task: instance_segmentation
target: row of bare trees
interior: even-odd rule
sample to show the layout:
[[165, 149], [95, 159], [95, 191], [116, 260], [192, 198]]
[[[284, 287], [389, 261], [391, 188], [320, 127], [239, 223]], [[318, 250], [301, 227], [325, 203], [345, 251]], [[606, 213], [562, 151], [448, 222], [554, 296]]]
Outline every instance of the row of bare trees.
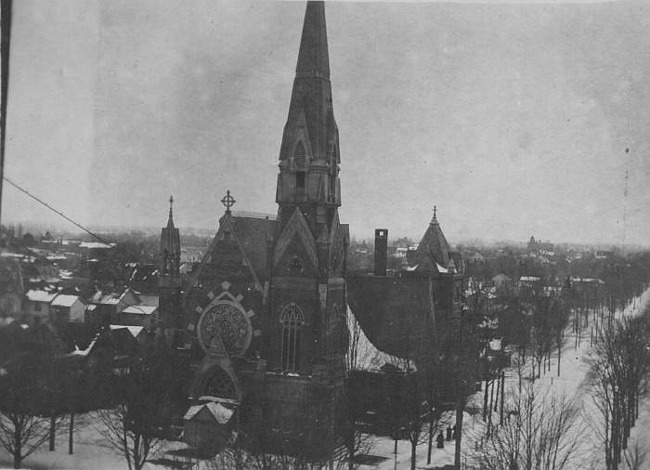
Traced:
[[639, 401], [646, 389], [648, 373], [650, 369], [650, 310], [646, 310], [643, 315], [633, 317], [625, 316], [620, 319], [604, 325], [598, 331], [598, 337], [589, 360], [590, 367], [589, 376], [590, 392], [599, 415], [596, 429], [604, 449], [606, 469], [617, 470], [627, 449], [631, 430], [639, 415]]

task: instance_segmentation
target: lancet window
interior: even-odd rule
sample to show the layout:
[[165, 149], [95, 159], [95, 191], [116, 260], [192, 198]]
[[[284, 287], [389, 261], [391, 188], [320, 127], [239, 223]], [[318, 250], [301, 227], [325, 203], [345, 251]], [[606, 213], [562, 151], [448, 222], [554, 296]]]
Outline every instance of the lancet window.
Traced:
[[298, 370], [299, 364], [301, 329], [305, 322], [303, 313], [299, 306], [294, 303], [290, 303], [283, 308], [280, 316], [281, 338], [281, 369], [285, 372], [294, 372]]

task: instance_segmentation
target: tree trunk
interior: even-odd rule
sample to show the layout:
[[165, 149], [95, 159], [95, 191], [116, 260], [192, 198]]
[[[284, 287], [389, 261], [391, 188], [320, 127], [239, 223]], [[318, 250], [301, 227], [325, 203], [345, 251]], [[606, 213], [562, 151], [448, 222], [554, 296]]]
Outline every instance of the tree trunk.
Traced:
[[432, 410], [430, 411], [431, 415], [429, 426], [428, 444], [427, 465], [431, 464], [432, 447], [434, 430], [433, 429], [434, 416], [433, 415], [434, 411]]
[[55, 449], [55, 438], [56, 418], [52, 412], [50, 419], [49, 441], [49, 451], [54, 451]]
[[500, 413], [500, 424], [503, 425], [504, 421], [504, 400], [505, 392], [504, 394], [505, 380], [505, 372], [503, 369], [501, 372], [501, 388], [502, 394], [501, 392]]
[[484, 398], [483, 417], [483, 421], [485, 421], [487, 417], [488, 405], [488, 395], [489, 391], [488, 390], [489, 386], [489, 382], [487, 378], [486, 377], [485, 384]]
[[464, 404], [464, 397], [461, 391], [458, 398], [456, 414], [456, 430], [457, 432], [455, 446], [455, 452], [454, 467], [456, 470], [460, 470], [461, 466], [461, 451], [462, 429], [463, 422]]
[[416, 470], [416, 457], [417, 439], [411, 439], [411, 470]]
[[561, 357], [561, 344], [562, 342], [561, 337], [558, 337], [558, 355], [557, 372], [557, 376], [560, 377]]
[[15, 450], [13, 456], [13, 465], [14, 469], [19, 469], [21, 466], [22, 461], [21, 452], [17, 450]]
[[73, 437], [74, 417], [74, 413], [70, 412], [69, 431], [69, 447], [68, 452], [71, 456], [73, 453]]

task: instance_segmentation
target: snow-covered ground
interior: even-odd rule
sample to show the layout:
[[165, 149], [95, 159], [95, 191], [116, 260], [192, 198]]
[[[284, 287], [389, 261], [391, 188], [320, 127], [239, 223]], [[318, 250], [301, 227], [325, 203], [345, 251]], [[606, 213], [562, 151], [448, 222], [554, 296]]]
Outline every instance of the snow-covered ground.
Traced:
[[[75, 434], [74, 455], [67, 455], [67, 433], [57, 437], [56, 451], [49, 452], [47, 444], [23, 462], [23, 468], [42, 469], [83, 469], [106, 470], [127, 469], [126, 461], [107, 447], [100, 428], [90, 421], [90, 416], [75, 418], [86, 421], [83, 429]], [[582, 386], [588, 367], [585, 359], [590, 349], [589, 340], [589, 330], [582, 332], [580, 348], [574, 350], [574, 342], [569, 339], [562, 353], [561, 377], [557, 377], [556, 357], [552, 368], [539, 380], [553, 386], [554, 390], [574, 396], [581, 401], [584, 416], [592, 416], [594, 412], [590, 400]], [[398, 454], [394, 455], [394, 440], [377, 437], [369, 454], [384, 459], [375, 465], [361, 467], [365, 469], [375, 468], [382, 470], [410, 468], [410, 443], [404, 440], [398, 442]], [[485, 433], [485, 426], [481, 417], [482, 395], [479, 391], [473, 398], [469, 408], [473, 413], [465, 412], [463, 430], [463, 463], [476, 450], [481, 438]], [[583, 464], [580, 468], [593, 470], [604, 468], [602, 447], [591, 429], [586, 427], [582, 433], [580, 452]], [[423, 443], [417, 447], [417, 469], [431, 469], [454, 463], [454, 441], [446, 442], [444, 449], [437, 449], [434, 441], [431, 464], [427, 465], [427, 444]], [[642, 449], [650, 449], [650, 400], [645, 398], [640, 407], [640, 417], [632, 431], [630, 447], [637, 441]], [[641, 297], [630, 303], [620, 315], [636, 315], [650, 303], [650, 288]], [[0, 451], [0, 468], [12, 468], [12, 459], [5, 453]], [[454, 421], [455, 416], [449, 411], [440, 421], [440, 428], [444, 429]], [[516, 382], [516, 373], [512, 371], [507, 375], [512, 386]], [[164, 467], [147, 463], [147, 468], [160, 469]], [[650, 469], [650, 461], [646, 464]]]
[[[590, 330], [582, 329], [580, 340], [580, 346], [575, 349], [575, 336], [571, 332], [562, 351], [561, 366], [561, 376], [557, 378], [557, 356], [552, 357], [553, 365], [539, 380], [540, 384], [548, 385], [556, 393], [575, 398], [580, 407], [584, 426], [581, 430], [580, 445], [576, 452], [579, 457], [579, 463], [575, 464], [576, 470], [596, 470], [604, 467], [603, 445], [599, 440], [593, 428], [594, 421], [598, 419], [591, 397], [587, 393], [584, 381], [589, 367], [586, 360], [590, 350]], [[394, 441], [388, 438], [378, 438], [370, 454], [386, 459], [374, 467], [381, 470], [410, 468], [410, 444], [406, 441], [399, 441], [396, 459], [394, 452]], [[481, 441], [481, 437], [485, 435], [485, 424], [480, 413], [474, 414], [464, 413], [464, 429], [462, 445], [462, 463], [468, 462], [473, 451], [477, 451]], [[434, 442], [431, 464], [426, 465], [428, 449], [427, 443], [419, 445], [417, 451], [417, 469], [429, 469], [454, 464], [454, 442], [445, 442], [445, 449], [437, 449]], [[640, 405], [640, 416], [631, 433], [630, 448], [638, 441], [640, 449], [648, 449], [648, 460], [645, 465], [650, 469], [650, 399], [646, 398]], [[650, 288], [638, 298], [629, 303], [623, 311], [618, 312], [616, 317], [638, 315], [650, 304]], [[516, 384], [517, 371], [511, 370], [506, 373], [506, 391]], [[440, 428], [445, 429], [448, 423], [453, 424], [454, 416], [450, 413], [441, 420]], [[471, 400], [482, 406], [482, 392], [478, 392]], [[369, 465], [362, 468], [374, 468]], [[626, 468], [623, 462], [622, 470]]]

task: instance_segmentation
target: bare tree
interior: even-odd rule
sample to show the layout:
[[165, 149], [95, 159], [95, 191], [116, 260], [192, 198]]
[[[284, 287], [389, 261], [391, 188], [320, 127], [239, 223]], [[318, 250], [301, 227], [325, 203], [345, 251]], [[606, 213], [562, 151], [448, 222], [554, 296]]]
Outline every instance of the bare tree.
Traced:
[[562, 395], [556, 395], [539, 383], [527, 382], [522, 386], [521, 392], [513, 389], [507, 408], [507, 417], [502, 424], [496, 425], [489, 436], [485, 437], [481, 451], [473, 456], [480, 469], [495, 469], [558, 470], [572, 468], [575, 464], [577, 441], [582, 426], [578, 410], [573, 401]]
[[125, 404], [119, 404], [114, 407], [109, 409], [97, 410], [94, 414], [100, 424], [106, 445], [120, 454], [126, 459], [129, 470], [141, 470], [148, 459], [152, 457], [161, 444], [161, 440], [146, 432], [138, 426], [134, 425], [130, 418], [129, 407]]
[[34, 452], [49, 439], [51, 434], [56, 432], [61, 422], [57, 416], [52, 419], [47, 416], [50, 402], [46, 397], [48, 362], [44, 359], [45, 355], [37, 353], [17, 354], [0, 367], [0, 431], [0, 445], [12, 455], [14, 467], [19, 468], [23, 460]]
[[8, 452], [12, 455], [14, 468], [20, 468], [23, 460], [29, 456], [48, 440], [50, 432], [50, 427], [49, 418], [45, 417], [32, 416], [18, 412], [4, 412], [0, 414], [0, 445]]
[[140, 470], [148, 460], [155, 455], [167, 433], [170, 426], [172, 417], [170, 406], [174, 400], [182, 400], [182, 385], [187, 379], [187, 369], [184, 365], [183, 359], [161, 344], [137, 359], [131, 366], [129, 375], [114, 383], [117, 404], [96, 411], [95, 414], [105, 436], [107, 446], [124, 457], [130, 470]]

